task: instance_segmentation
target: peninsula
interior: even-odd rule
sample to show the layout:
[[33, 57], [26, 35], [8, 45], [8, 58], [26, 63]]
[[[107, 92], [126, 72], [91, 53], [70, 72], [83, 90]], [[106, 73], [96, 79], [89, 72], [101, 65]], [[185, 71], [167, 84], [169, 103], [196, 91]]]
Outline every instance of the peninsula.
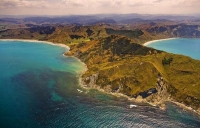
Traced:
[[200, 36], [200, 27], [199, 22], [191, 22], [187, 24], [185, 20], [183, 23], [171, 21], [162, 21], [158, 20], [141, 22], [133, 22], [124, 24], [123, 22], [118, 23], [111, 19], [106, 19], [93, 23], [74, 24], [52, 23], [43, 22], [47, 24], [37, 23], [34, 18], [30, 21], [25, 20], [21, 20], [21, 27], [18, 23], [14, 24], [15, 28], [11, 30], [9, 27], [11, 23], [7, 23], [10, 21], [4, 21], [4, 26], [0, 31], [0, 39], [33, 39], [68, 45], [71, 50], [65, 53], [66, 56], [74, 56], [78, 58], [87, 65], [88, 69], [82, 76], [82, 83], [84, 87], [101, 89], [109, 93], [118, 94], [122, 94], [138, 102], [145, 102], [165, 108], [164, 107], [164, 101], [173, 101], [191, 108], [197, 112], [200, 112], [200, 61], [186, 56], [173, 54], [147, 47], [142, 44], [152, 40], [172, 38], [182, 37], [197, 38]]
[[115, 36], [114, 35], [95, 41], [91, 41], [86, 43], [82, 43], [75, 45], [70, 45], [70, 51], [66, 53], [67, 56], [72, 55], [81, 59], [87, 65], [88, 69], [82, 77], [83, 86], [90, 88], [97, 88], [102, 89], [107, 92], [114, 93], [120, 93], [125, 95], [137, 102], [145, 102], [162, 107], [164, 107], [164, 101], [172, 101], [184, 104], [188, 107], [190, 107], [199, 112], [200, 110], [200, 104], [199, 89], [200, 81], [198, 80], [200, 75], [200, 61], [182, 55], [178, 55], [165, 52], [146, 47], [136, 43], [131, 42], [131, 40], [125, 37]]

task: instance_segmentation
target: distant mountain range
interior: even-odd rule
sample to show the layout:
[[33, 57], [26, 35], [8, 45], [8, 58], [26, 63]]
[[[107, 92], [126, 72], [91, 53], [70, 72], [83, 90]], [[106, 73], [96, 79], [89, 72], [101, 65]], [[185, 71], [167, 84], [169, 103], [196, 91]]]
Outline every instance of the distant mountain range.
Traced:
[[119, 23], [126, 24], [138, 23], [138, 22], [142, 23], [155, 22], [170, 22], [170, 20], [164, 19], [154, 19], [150, 20], [149, 18], [149, 20], [145, 20], [140, 18], [133, 18], [131, 19], [127, 19], [119, 21]]
[[168, 21], [192, 21], [196, 22], [200, 21], [200, 15], [191, 15], [187, 16], [183, 15], [159, 15], [141, 14], [137, 14], [134, 13], [130, 14], [107, 14], [87, 15], [80, 15], [60, 16], [19, 16], [19, 18], [15, 16], [0, 16], [0, 24], [1, 22], [18, 23], [23, 23], [21, 22], [28, 23], [42, 24], [49, 23], [56, 23], [75, 24], [86, 25], [103, 24], [101, 23], [108, 24], [114, 24], [118, 23], [125, 24], [130, 24], [136, 22], [143, 22]]

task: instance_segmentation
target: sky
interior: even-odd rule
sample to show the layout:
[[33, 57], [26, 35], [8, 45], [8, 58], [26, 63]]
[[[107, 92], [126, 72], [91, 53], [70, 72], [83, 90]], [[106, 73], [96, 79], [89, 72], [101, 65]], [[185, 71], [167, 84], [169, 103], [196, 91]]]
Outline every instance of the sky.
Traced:
[[200, 14], [200, 0], [0, 0], [0, 15], [69, 15], [73, 14], [77, 15], [98, 14], [125, 14], [129, 13], [150, 14]]

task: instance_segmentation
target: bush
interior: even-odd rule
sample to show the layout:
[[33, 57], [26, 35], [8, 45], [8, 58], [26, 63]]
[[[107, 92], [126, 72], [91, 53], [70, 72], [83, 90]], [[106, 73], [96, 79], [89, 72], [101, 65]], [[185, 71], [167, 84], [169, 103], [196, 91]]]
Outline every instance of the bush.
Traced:
[[173, 58], [171, 57], [167, 59], [164, 57], [163, 61], [162, 59], [162, 64], [165, 65], [170, 65], [173, 60]]

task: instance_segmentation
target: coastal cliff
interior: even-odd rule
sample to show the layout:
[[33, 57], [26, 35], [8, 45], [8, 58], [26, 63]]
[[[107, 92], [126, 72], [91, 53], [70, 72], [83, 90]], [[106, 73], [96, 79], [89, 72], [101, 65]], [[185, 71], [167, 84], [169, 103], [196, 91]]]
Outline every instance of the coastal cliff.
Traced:
[[85, 42], [70, 46], [70, 52], [67, 52], [65, 55], [75, 56], [82, 60], [88, 66], [88, 70], [83, 74], [82, 79], [83, 86], [90, 88], [96, 88], [101, 89], [107, 92], [115, 94], [122, 94], [136, 101], [141, 102], [147, 102], [151, 104], [160, 106], [164, 108], [164, 101], [176, 101], [194, 109], [194, 110], [199, 111], [200, 109], [200, 81], [198, 81], [200, 74], [200, 61], [194, 60], [188, 57], [180, 55], [171, 54], [161, 51], [150, 48], [134, 43], [129, 39], [125, 37], [111, 35], [111, 36], [104, 38], [100, 40], [95, 40], [85, 43]]

